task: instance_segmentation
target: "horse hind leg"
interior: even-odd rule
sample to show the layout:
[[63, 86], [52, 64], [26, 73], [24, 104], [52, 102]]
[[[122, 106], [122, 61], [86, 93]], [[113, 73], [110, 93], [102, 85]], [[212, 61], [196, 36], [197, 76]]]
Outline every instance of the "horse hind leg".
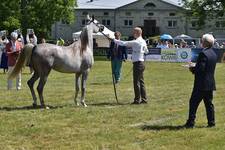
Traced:
[[37, 107], [37, 98], [33, 87], [34, 85], [34, 84], [39, 77], [37, 73], [35, 71], [34, 73], [30, 79], [30, 80], [27, 81], [27, 83], [30, 89], [32, 95], [33, 101], [33, 107]]
[[82, 74], [81, 89], [81, 103], [84, 107], [88, 107], [87, 106], [85, 102], [85, 97], [86, 87], [86, 83], [88, 75], [88, 71], [86, 71]]
[[40, 103], [42, 108], [45, 108], [45, 106], [43, 94], [43, 90], [45, 85], [47, 81], [48, 75], [50, 71], [45, 75], [44, 76], [40, 76], [40, 80], [38, 86], [37, 85], [37, 90], [39, 95]]
[[80, 83], [79, 80], [80, 82], [79, 78], [80, 80], [80, 75], [82, 74], [78, 73], [77, 72], [75, 79], [76, 77], [75, 82], [75, 95], [74, 99], [75, 105], [79, 106], [79, 102], [77, 100], [78, 95], [80, 87]]

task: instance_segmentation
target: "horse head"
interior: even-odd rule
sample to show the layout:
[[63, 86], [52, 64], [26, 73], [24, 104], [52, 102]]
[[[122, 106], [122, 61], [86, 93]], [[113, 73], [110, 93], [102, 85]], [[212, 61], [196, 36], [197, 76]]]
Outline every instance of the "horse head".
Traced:
[[88, 24], [91, 28], [92, 26], [93, 33], [102, 32], [103, 32], [104, 28], [104, 25], [100, 24], [97, 20], [96, 21], [93, 15], [90, 19], [89, 14], [87, 17], [88, 21], [87, 26]]

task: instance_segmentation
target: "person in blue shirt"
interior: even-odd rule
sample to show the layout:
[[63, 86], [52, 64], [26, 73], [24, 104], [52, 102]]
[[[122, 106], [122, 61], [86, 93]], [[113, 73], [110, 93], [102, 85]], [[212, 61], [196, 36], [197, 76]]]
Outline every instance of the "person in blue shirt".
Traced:
[[[112, 63], [112, 72], [115, 78], [115, 82], [118, 83], [120, 80], [122, 64], [122, 61], [125, 61], [127, 58], [127, 50], [126, 46], [120, 46], [114, 43], [114, 41], [112, 41], [110, 45], [109, 52], [108, 50], [107, 57], [109, 59], [111, 59]], [[120, 32], [116, 31], [114, 35], [115, 35], [115, 39], [120, 40], [121, 34]]]

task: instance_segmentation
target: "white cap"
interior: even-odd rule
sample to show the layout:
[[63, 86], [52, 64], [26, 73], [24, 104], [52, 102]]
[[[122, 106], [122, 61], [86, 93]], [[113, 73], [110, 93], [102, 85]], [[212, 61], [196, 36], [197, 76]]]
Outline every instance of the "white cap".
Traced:
[[18, 36], [19, 35], [15, 32], [12, 32], [11, 35], [11, 37], [15, 38], [16, 40]]

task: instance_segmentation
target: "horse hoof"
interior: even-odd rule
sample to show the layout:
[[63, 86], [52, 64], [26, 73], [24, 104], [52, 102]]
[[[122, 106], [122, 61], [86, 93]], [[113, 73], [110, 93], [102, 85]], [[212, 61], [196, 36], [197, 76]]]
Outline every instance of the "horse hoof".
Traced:
[[82, 106], [87, 107], [87, 105], [83, 102], [81, 102]]
[[48, 110], [51, 108], [47, 106], [44, 108]]
[[80, 105], [77, 101], [76, 106], [80, 106]]

